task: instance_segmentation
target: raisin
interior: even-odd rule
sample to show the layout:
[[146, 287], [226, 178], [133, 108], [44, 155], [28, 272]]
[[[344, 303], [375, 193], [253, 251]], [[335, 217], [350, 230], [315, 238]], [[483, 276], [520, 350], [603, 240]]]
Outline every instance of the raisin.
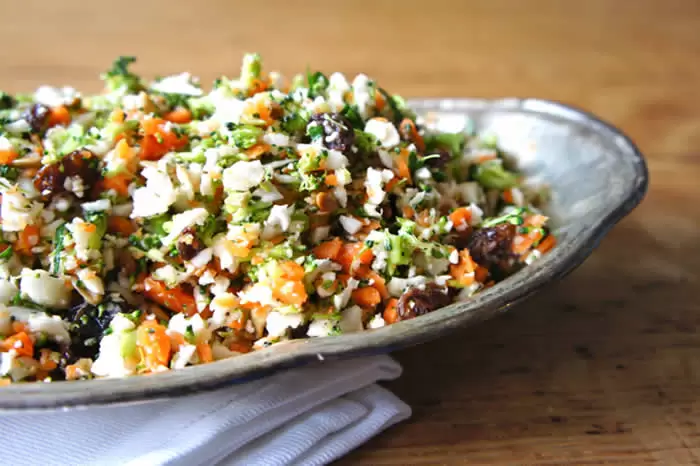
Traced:
[[337, 113], [323, 113], [312, 115], [310, 124], [318, 124], [323, 130], [323, 143], [327, 148], [343, 152], [350, 149], [355, 139], [354, 129], [348, 119]]
[[461, 230], [453, 229], [451, 233], [445, 238], [445, 244], [454, 246], [458, 249], [468, 248], [469, 242], [471, 238], [473, 230], [471, 226], [467, 226], [465, 229]]
[[506, 223], [491, 227], [478, 229], [473, 232], [467, 242], [467, 247], [473, 259], [482, 266], [489, 268], [494, 268], [505, 273], [511, 272], [516, 263], [516, 257], [511, 251], [512, 242], [516, 234], [516, 226], [510, 223]]
[[55, 195], [65, 192], [65, 182], [68, 177], [80, 177], [84, 186], [84, 192], [89, 193], [91, 187], [99, 181], [100, 177], [100, 171], [98, 166], [99, 160], [93, 153], [88, 150], [83, 149], [70, 153], [57, 162], [52, 164], [46, 165], [37, 172], [34, 178], [34, 186], [46, 199], [50, 199]]
[[447, 288], [439, 286], [436, 284], [427, 284], [424, 289], [412, 287], [403, 293], [399, 299], [397, 305], [398, 320], [405, 320], [426, 314], [442, 307], [449, 305], [452, 301], [453, 297]]
[[204, 249], [202, 242], [197, 238], [196, 231], [193, 227], [187, 227], [182, 233], [177, 242], [177, 249], [182, 259], [186, 260], [190, 260], [195, 257], [198, 253]]
[[28, 123], [33, 133], [40, 134], [47, 130], [50, 113], [50, 109], [42, 104], [35, 104], [30, 107], [22, 114], [22, 118]]

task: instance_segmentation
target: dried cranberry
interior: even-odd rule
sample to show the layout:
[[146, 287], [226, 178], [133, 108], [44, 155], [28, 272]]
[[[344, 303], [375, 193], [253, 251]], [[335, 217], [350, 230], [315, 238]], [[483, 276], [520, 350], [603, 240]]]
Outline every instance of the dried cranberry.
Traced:
[[50, 199], [55, 195], [66, 191], [65, 186], [66, 179], [70, 177], [79, 177], [82, 181], [84, 187], [83, 192], [89, 193], [91, 188], [100, 178], [100, 171], [98, 166], [99, 160], [93, 153], [88, 150], [83, 149], [70, 153], [57, 162], [52, 164], [46, 165], [37, 172], [34, 178], [34, 186], [45, 198]]
[[410, 288], [402, 294], [398, 301], [397, 308], [398, 320], [405, 320], [426, 314], [440, 308], [448, 305], [452, 302], [453, 298], [446, 287], [442, 287], [436, 284], [427, 284], [423, 289], [415, 287]]
[[177, 242], [177, 249], [182, 259], [186, 260], [190, 260], [195, 257], [198, 253], [204, 249], [203, 245], [196, 235], [196, 230], [191, 227], [187, 227], [182, 233]]
[[309, 125], [313, 125], [320, 126], [323, 131], [323, 137], [322, 141], [324, 145], [330, 149], [342, 151], [348, 150], [354, 142], [355, 136], [352, 125], [348, 119], [337, 113], [321, 113], [312, 116]]
[[41, 104], [34, 104], [23, 113], [22, 117], [29, 125], [32, 132], [38, 134], [42, 133], [47, 129], [50, 112], [49, 108]]

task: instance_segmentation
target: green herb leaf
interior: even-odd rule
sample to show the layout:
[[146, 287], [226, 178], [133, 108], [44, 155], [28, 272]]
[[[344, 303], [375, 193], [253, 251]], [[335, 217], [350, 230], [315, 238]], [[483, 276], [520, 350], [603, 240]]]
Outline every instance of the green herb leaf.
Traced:
[[263, 130], [257, 127], [250, 125], [244, 125], [236, 127], [231, 134], [231, 138], [236, 146], [241, 149], [247, 149], [255, 145], [263, 134]]
[[328, 88], [329, 82], [328, 78], [321, 72], [316, 72], [312, 74], [307, 71], [307, 84], [309, 91], [309, 97], [314, 98], [323, 94], [326, 90]]
[[0, 176], [7, 179], [11, 181], [16, 181], [19, 176], [19, 170], [15, 167], [7, 165], [0, 165]]
[[487, 188], [503, 190], [516, 186], [518, 181], [517, 175], [504, 169], [501, 160], [490, 160], [476, 166], [473, 173], [473, 178]]

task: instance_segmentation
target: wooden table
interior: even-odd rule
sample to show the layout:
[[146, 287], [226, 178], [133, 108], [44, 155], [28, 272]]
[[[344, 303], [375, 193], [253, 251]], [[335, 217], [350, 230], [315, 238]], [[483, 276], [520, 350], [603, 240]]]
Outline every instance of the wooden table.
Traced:
[[310, 64], [327, 71], [367, 72], [388, 88], [406, 96], [534, 96], [559, 100], [585, 107], [626, 130], [649, 158], [651, 191], [642, 205], [614, 230], [582, 268], [507, 315], [438, 341], [395, 354], [405, 367], [404, 377], [387, 385], [414, 408], [413, 419], [386, 432], [343, 460], [342, 464], [696, 464], [700, 463], [700, 335], [700, 293], [692, 290], [698, 283], [700, 264], [700, 188], [700, 3], [696, 0], [621, 1], [589, 0], [583, 2], [498, 0], [486, 2], [430, 1], [346, 1], [337, 6], [327, 0], [303, 2], [266, 1], [262, 2], [131, 0], [104, 2], [26, 0], [4, 3], [0, 42], [0, 87], [10, 91], [29, 90], [42, 83], [77, 85], [87, 91], [98, 90], [97, 75], [120, 53], [140, 56], [139, 70], [151, 75], [190, 69], [208, 82], [221, 73], [236, 74], [243, 51], [260, 51], [268, 66], [290, 74]]

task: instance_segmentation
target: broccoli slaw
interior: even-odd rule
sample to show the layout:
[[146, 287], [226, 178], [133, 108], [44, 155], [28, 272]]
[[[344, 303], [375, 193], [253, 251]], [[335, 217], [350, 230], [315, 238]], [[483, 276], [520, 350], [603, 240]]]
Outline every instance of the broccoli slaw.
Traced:
[[417, 317], [473, 295], [527, 266], [556, 245], [545, 215], [538, 209], [547, 197], [541, 189], [529, 186], [491, 135], [477, 133], [463, 121], [449, 132], [435, 130], [415, 115], [400, 96], [390, 94], [362, 73], [349, 80], [342, 73], [305, 72], [288, 81], [279, 72], [263, 72], [259, 54], [246, 54], [238, 78], [219, 77], [208, 93], [189, 72], [148, 81], [131, 71], [135, 57], [120, 57], [103, 76], [104, 92], [85, 96], [72, 88], [43, 86], [30, 95], [0, 94], [0, 383], [89, 379], [159, 372], [238, 356], [292, 339], [323, 337], [378, 328]]

